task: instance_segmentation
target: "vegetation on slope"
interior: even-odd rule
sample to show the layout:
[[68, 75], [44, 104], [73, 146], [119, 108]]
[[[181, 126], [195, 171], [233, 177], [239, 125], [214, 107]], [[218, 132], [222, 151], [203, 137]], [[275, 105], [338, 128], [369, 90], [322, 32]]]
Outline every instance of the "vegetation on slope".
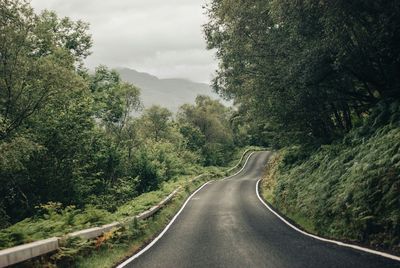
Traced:
[[[231, 165], [236, 165], [240, 158], [243, 165], [245, 158], [241, 159], [244, 150], [236, 150], [231, 164], [226, 167], [208, 167], [203, 169], [204, 174], [209, 174], [192, 181], [187, 177], [181, 177], [175, 180], [163, 184], [162, 189], [145, 193], [127, 202], [118, 208], [116, 212], [112, 213], [92, 207], [80, 210], [69, 207], [62, 209], [59, 204], [47, 204], [42, 212], [44, 215], [26, 219], [0, 232], [0, 240], [8, 242], [8, 247], [18, 244], [46, 238], [53, 236], [62, 236], [73, 231], [108, 223], [118, 220], [124, 224], [120, 227], [115, 228], [95, 239], [87, 240], [76, 238], [61, 239], [61, 250], [47, 256], [34, 259], [22, 263], [17, 267], [38, 267], [55, 265], [59, 267], [111, 267], [126, 257], [131, 255], [141, 248], [163, 229], [178, 210], [184, 201], [197, 187], [213, 178], [221, 178], [236, 171], [231, 169]], [[144, 220], [132, 220], [132, 216], [137, 215], [158, 203], [179, 186], [182, 188], [171, 201], [155, 214]], [[259, 147], [248, 147], [246, 151]]]
[[[314, 151], [304, 151], [304, 148], [296, 147], [287, 148], [280, 151], [266, 177], [263, 185], [264, 197], [280, 211], [310, 231], [324, 236], [355, 241], [375, 247], [400, 252], [400, 119], [400, 108], [398, 103], [391, 105], [392, 114], [387, 111], [380, 111], [374, 120], [370, 119], [362, 126], [352, 131], [340, 142], [322, 147]], [[383, 125], [377, 125], [378, 121], [382, 123], [382, 116], [388, 117], [391, 122]]]
[[174, 113], [178, 111], [180, 106], [187, 103], [193, 103], [197, 95], [205, 95], [210, 96], [215, 99], [221, 99], [211, 88], [209, 84], [198, 83], [183, 79], [161, 79], [149, 74], [136, 71], [132, 69], [124, 68], [116, 68], [122, 79], [122, 80], [133, 84], [137, 86], [142, 90], [141, 98], [145, 107], [149, 107], [153, 105], [159, 105], [167, 108]]

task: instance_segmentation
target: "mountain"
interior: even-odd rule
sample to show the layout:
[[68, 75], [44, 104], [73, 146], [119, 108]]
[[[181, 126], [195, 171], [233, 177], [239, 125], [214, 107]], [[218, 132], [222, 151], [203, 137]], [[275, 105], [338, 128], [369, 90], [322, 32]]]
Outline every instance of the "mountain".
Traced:
[[[133, 84], [141, 89], [141, 98], [145, 107], [148, 107], [152, 105], [159, 105], [167, 108], [174, 112], [176, 112], [180, 106], [186, 103], [194, 103], [195, 99], [197, 95], [208, 95], [215, 99], [222, 99], [214, 92], [213, 92], [210, 86], [204, 83], [193, 82], [185, 79], [174, 78], [170, 79], [160, 79], [152, 75], [127, 68], [116, 68], [116, 70], [124, 81], [129, 82]], [[222, 102], [226, 105], [228, 103]]]

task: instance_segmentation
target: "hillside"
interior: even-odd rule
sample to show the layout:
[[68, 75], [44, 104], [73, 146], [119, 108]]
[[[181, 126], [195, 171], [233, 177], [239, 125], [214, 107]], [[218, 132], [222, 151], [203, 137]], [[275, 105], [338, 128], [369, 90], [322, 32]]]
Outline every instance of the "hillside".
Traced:
[[159, 105], [167, 108], [174, 112], [176, 112], [180, 106], [186, 103], [193, 103], [197, 95], [208, 95], [215, 99], [221, 99], [218, 95], [214, 93], [209, 85], [202, 83], [198, 83], [183, 79], [176, 78], [168, 79], [160, 79], [152, 75], [127, 68], [118, 68], [116, 69], [124, 81], [129, 82], [137, 86], [141, 89], [141, 98], [146, 108], [152, 105]]
[[323, 146], [315, 151], [309, 151], [304, 148], [296, 147], [286, 148], [281, 151], [270, 164], [271, 168], [265, 178], [264, 183], [264, 197], [280, 211], [309, 231], [321, 235], [366, 244], [372, 247], [400, 252], [400, 201], [399, 190], [400, 158], [400, 107], [398, 102], [391, 105], [392, 115], [387, 111], [375, 111], [373, 115], [360, 126], [351, 131], [341, 142]]

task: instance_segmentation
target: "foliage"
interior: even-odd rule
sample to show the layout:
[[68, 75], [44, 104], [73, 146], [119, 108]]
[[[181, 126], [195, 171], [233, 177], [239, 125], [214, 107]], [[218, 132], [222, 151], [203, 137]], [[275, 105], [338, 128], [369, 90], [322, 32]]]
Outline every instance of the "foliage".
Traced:
[[182, 106], [177, 116], [178, 120], [181, 125], [180, 131], [186, 140], [187, 146], [190, 150], [200, 152], [204, 165], [224, 165], [230, 160], [231, 156], [228, 152], [232, 151], [234, 145], [233, 140], [233, 133], [229, 121], [231, 115], [231, 111], [219, 102], [208, 97], [199, 95], [196, 99], [196, 104], [194, 105], [187, 104]]
[[[81, 146], [80, 139], [86, 135], [91, 123], [89, 102], [84, 80], [77, 72], [81, 70], [76, 67], [88, 54], [91, 41], [90, 35], [86, 33], [87, 25], [81, 22], [72, 22], [68, 18], [60, 19], [53, 13], [45, 12], [37, 16], [26, 1], [2, 1], [0, 5], [1, 19], [0, 72], [0, 146], [1, 150], [0, 183], [0, 193], [2, 197], [2, 207], [10, 220], [14, 222], [31, 214], [36, 204], [47, 202], [49, 198], [40, 198], [39, 192], [45, 190], [51, 195], [54, 191], [48, 191], [51, 186], [59, 186], [62, 192], [69, 191], [72, 187], [66, 187], [64, 178], [72, 174], [74, 164], [70, 153], [76, 146]], [[42, 162], [46, 162], [47, 174], [43, 176]], [[62, 149], [65, 149], [65, 157], [59, 158]], [[56, 180], [61, 176], [63, 180], [55, 183], [50, 180]], [[67, 134], [69, 144], [63, 143]], [[60, 167], [65, 168], [64, 172], [60, 172]], [[62, 193], [59, 197], [66, 197]], [[60, 143], [64, 146], [59, 148]]]
[[399, 184], [398, 154], [399, 150], [400, 52], [400, 7], [397, 1], [347, 0], [330, 1], [324, 0], [294, 1], [290, 0], [246, 1], [213, 0], [205, 7], [209, 20], [204, 29], [209, 48], [216, 50], [219, 66], [213, 84], [215, 89], [226, 97], [233, 99], [239, 108], [231, 119], [236, 133], [242, 132], [241, 138], [247, 137], [253, 143], [281, 147], [285, 146], [283, 158], [278, 168], [273, 173], [277, 181], [270, 181], [267, 186], [276, 190], [265, 193], [281, 211], [324, 235], [355, 240], [398, 250], [399, 240], [399, 213], [400, 201], [398, 193]]
[[310, 144], [318, 145], [330, 143], [351, 130], [356, 122], [365, 117], [378, 102], [390, 103], [399, 99], [400, 80], [399, 33], [400, 15], [398, 2], [394, 0], [388, 1], [322, 1], [318, 0], [304, 1], [278, 0], [238, 1], [214, 0], [206, 7], [209, 21], [204, 27], [209, 48], [216, 49], [220, 62], [213, 87], [219, 92], [229, 98], [233, 98], [239, 106], [239, 115], [251, 133], [258, 132], [252, 139], [257, 142], [279, 145]]
[[[132, 215], [157, 203], [179, 185], [183, 185], [187, 179], [183, 176], [201, 173], [205, 169], [202, 165], [224, 165], [230, 161], [234, 152], [234, 142], [240, 138], [234, 135], [229, 121], [232, 111], [217, 101], [203, 96], [198, 97], [195, 105], [184, 105], [179, 121], [164, 107], [152, 106], [141, 112], [140, 89], [133, 85], [122, 81], [117, 72], [104, 66], [98, 66], [92, 74], [84, 68], [83, 61], [90, 53], [92, 42], [87, 23], [58, 17], [54, 12], [46, 11], [36, 15], [27, 0], [5, 0], [0, 3], [0, 141], [0, 248], [7, 247], [51, 236], [59, 236], [72, 231], [106, 223]], [[222, 174], [218, 166], [209, 170]], [[65, 256], [75, 253], [66, 247]]]
[[399, 251], [400, 233], [400, 197], [398, 193], [400, 178], [400, 125], [398, 120], [382, 126], [373, 127], [370, 122], [382, 117], [383, 112], [390, 118], [398, 118], [400, 111], [397, 104], [397, 111], [392, 112], [374, 111], [375, 119], [370, 118], [359, 128], [352, 131], [340, 142], [322, 147], [306, 156], [302, 154], [296, 154], [294, 150], [284, 150], [283, 159], [277, 169], [275, 176], [274, 189], [271, 200], [279, 209], [290, 216], [295, 214], [298, 219], [307, 219], [310, 229], [326, 236], [359, 241], [377, 247]]
[[126, 125], [132, 113], [141, 109], [141, 103], [139, 98], [140, 90], [136, 87], [128, 83], [122, 82], [117, 72], [113, 70], [109, 70], [106, 66], [100, 66], [96, 68], [94, 75], [90, 77], [90, 89], [93, 95], [95, 102], [96, 117], [101, 120], [110, 130], [121, 132]]
[[168, 139], [170, 135], [171, 131], [171, 121], [172, 113], [168, 109], [155, 105], [145, 110], [141, 118], [140, 123], [143, 127], [141, 128], [143, 137], [152, 139], [157, 142], [163, 139]]
[[[100, 203], [96, 207], [89, 204], [82, 208], [78, 208], [72, 205], [66, 207], [62, 204], [58, 202], [50, 202], [36, 207], [35, 216], [23, 220], [11, 226], [3, 226], [7, 227], [0, 231], [0, 249], [9, 247], [54, 236], [62, 236], [67, 233], [109, 223], [116, 220], [123, 222], [130, 218], [152, 207], [161, 201], [179, 186], [183, 187], [191, 192], [202, 182], [216, 176], [224, 176], [225, 167], [208, 167], [204, 169], [197, 170], [197, 174], [201, 171], [210, 174], [192, 182], [188, 182], [188, 175], [180, 176], [175, 179], [161, 182], [158, 189], [141, 194], [133, 198], [130, 198], [117, 207], [113, 209], [113, 213], [100, 208]], [[85, 243], [70, 241], [72, 244], [69, 246], [65, 245], [65, 250], [54, 256], [56, 262], [63, 258], [62, 262], [69, 261], [77, 254], [87, 254], [87, 247], [93, 247]], [[127, 232], [122, 230], [117, 236], [119, 243], [125, 243], [124, 237], [130, 237], [134, 234], [138, 235], [138, 229], [131, 230], [131, 227]], [[235, 152], [233, 161], [229, 164], [235, 165], [242, 155], [243, 150], [239, 150]], [[104, 200], [105, 196], [100, 196], [95, 199], [98, 202], [109, 202], [115, 206], [115, 201], [109, 200]], [[116, 192], [110, 196], [112, 197], [118, 196]], [[126, 187], [126, 183], [122, 183], [122, 187]]]
[[0, 25], [2, 40], [0, 47], [0, 89], [0, 131], [0, 139], [3, 140], [10, 137], [24, 122], [36, 112], [45, 106], [48, 101], [61, 92], [71, 90], [71, 86], [64, 81], [75, 81], [74, 64], [85, 58], [89, 53], [91, 42], [90, 36], [86, 33], [87, 25], [81, 22], [72, 22], [68, 18], [60, 19], [53, 13], [45, 12], [37, 16], [27, 2], [6, 0], [0, 3]]
[[115, 220], [115, 216], [106, 211], [89, 206], [84, 209], [78, 209], [72, 205], [62, 209], [61, 203], [50, 203], [42, 205], [38, 208], [38, 212], [35, 217], [25, 219], [5, 229], [0, 232], [0, 248], [5, 248], [20, 244], [34, 241], [40, 239], [47, 238], [53, 236], [61, 236], [65, 234], [76, 230], [109, 223]]

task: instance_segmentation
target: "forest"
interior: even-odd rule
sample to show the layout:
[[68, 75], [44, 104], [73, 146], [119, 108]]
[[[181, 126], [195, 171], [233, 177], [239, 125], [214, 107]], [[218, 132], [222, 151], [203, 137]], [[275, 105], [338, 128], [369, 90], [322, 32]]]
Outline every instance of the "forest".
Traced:
[[87, 23], [59, 17], [54, 12], [46, 11], [40, 14], [35, 13], [28, 2], [5, 0], [0, 3], [0, 175], [0, 228], [5, 228], [28, 217], [41, 217], [50, 210], [59, 211], [72, 206], [77, 209], [99, 209], [113, 212], [122, 204], [144, 193], [159, 189], [162, 184], [183, 175], [200, 173], [203, 166], [225, 165], [229, 162], [236, 146], [244, 143], [234, 133], [229, 120], [233, 110], [206, 96], [198, 96], [195, 104], [184, 104], [176, 115], [161, 106], [143, 107], [140, 98], [140, 89], [121, 80], [118, 73], [105, 66], [99, 66], [93, 73], [84, 67], [84, 59], [88, 56], [93, 42]]
[[214, 0], [207, 7], [209, 21], [204, 27], [209, 49], [215, 49], [219, 60], [219, 68], [212, 84], [219, 93], [234, 99], [239, 108], [234, 118], [241, 126], [248, 125], [254, 134], [252, 140], [280, 149], [267, 173], [264, 185], [264, 197], [279, 210], [310, 232], [333, 238], [354, 241], [374, 247], [399, 251], [400, 233], [400, 176], [400, 6], [398, 1], [369, 0], [337, 1], [320, 0], [300, 1], [285, 0], [253, 1], [242, 1]]
[[214, 80], [214, 87], [218, 92], [235, 100], [240, 106], [241, 123], [257, 120], [263, 140], [280, 146], [296, 144], [308, 144], [315, 145], [328, 144], [341, 137], [368, 116], [374, 107], [383, 106], [388, 109], [391, 103], [399, 100], [400, 94], [399, 56], [400, 44], [399, 33], [400, 7], [397, 1], [296, 1], [282, 0], [260, 1], [235, 1], [215, 0], [208, 6], [209, 22], [204, 26], [209, 48], [216, 49], [220, 63], [217, 77]]
[[1, 0], [0, 8], [0, 249], [26, 241], [24, 234], [16, 232], [18, 222], [40, 221], [59, 216], [67, 220], [88, 223], [77, 216], [83, 214], [92, 219], [114, 220], [112, 213], [125, 213], [125, 205], [144, 194], [159, 191], [183, 176], [196, 175], [207, 169], [228, 166], [242, 148], [253, 145], [272, 148], [277, 152], [264, 179], [264, 197], [280, 211], [307, 230], [324, 236], [353, 241], [378, 248], [400, 252], [400, 7], [398, 0], [297, 0], [257, 0], [253, 1], [212, 0], [204, 8], [209, 21], [202, 27], [208, 48], [214, 50], [219, 63], [213, 83], [214, 90], [228, 100], [234, 100], [234, 107], [227, 107], [207, 96], [198, 95], [194, 103], [181, 106], [176, 114], [160, 106], [143, 107], [139, 87], [123, 81], [115, 70], [103, 65], [90, 72], [83, 62], [91, 53], [93, 42], [87, 23], [59, 17], [55, 12], [47, 11], [37, 14], [26, 0]]

